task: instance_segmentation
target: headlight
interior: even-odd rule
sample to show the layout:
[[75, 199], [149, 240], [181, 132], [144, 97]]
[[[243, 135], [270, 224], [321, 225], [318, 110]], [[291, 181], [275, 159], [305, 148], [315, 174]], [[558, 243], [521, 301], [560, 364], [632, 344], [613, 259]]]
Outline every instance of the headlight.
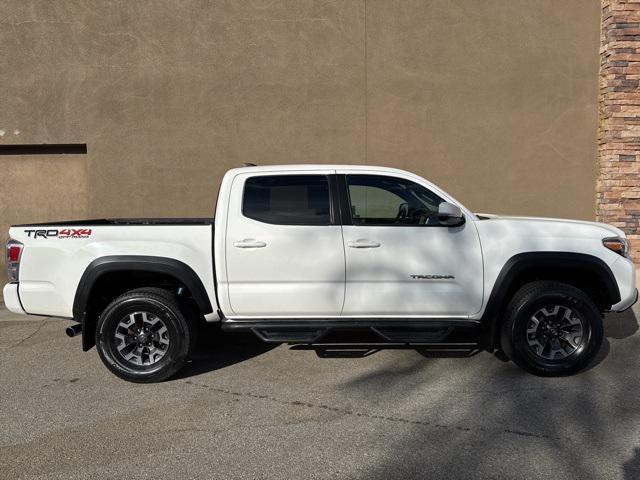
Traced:
[[627, 258], [629, 254], [629, 242], [626, 238], [616, 237], [609, 237], [602, 240], [603, 245], [607, 248]]

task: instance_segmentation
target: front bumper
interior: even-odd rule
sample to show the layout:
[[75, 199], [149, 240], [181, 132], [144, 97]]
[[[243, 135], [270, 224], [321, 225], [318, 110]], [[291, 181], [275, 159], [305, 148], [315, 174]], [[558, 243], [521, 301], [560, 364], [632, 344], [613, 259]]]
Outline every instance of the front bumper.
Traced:
[[636, 289], [636, 269], [634, 264], [628, 259], [620, 256], [610, 267], [617, 283], [620, 295], [620, 301], [611, 306], [611, 311], [616, 312], [624, 311], [630, 307], [636, 302], [638, 293]]
[[18, 283], [9, 283], [4, 286], [3, 291], [3, 296], [5, 305], [8, 310], [14, 313], [19, 314], [27, 314], [22, 307], [19, 297], [18, 290]]
[[623, 302], [621, 302], [616, 305], [616, 309], [614, 310], [616, 313], [620, 313], [625, 311], [631, 308], [638, 300], [638, 291], [639, 290], [635, 289], [635, 294], [632, 301], [629, 304], [629, 301]]

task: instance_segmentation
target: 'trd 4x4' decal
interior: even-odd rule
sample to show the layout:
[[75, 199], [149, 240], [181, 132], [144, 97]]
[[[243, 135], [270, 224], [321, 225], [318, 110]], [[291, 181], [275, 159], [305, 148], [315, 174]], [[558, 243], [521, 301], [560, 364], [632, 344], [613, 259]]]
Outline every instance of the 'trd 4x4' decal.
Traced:
[[28, 237], [33, 237], [34, 239], [41, 238], [48, 239], [46, 238], [54, 237], [62, 239], [71, 238], [82, 239], [91, 237], [92, 229], [25, 229], [24, 231]]

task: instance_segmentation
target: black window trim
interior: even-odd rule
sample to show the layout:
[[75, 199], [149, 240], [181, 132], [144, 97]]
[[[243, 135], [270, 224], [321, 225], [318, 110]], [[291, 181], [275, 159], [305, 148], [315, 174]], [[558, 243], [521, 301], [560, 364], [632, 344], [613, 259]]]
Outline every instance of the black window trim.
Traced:
[[[336, 200], [337, 187], [334, 174], [324, 173], [309, 173], [299, 172], [291, 173], [269, 172], [262, 175], [257, 174], [245, 177], [243, 181], [240, 210], [243, 217], [250, 220], [265, 224], [292, 227], [301, 226], [305, 227], [312, 226], [316, 227], [340, 225], [338, 206]], [[267, 177], [273, 177], [275, 176], [289, 177], [294, 176], [313, 176], [324, 177], [328, 183], [329, 207], [329, 223], [318, 224], [302, 223], [285, 223], [269, 222], [251, 217], [245, 214], [244, 207], [245, 192], [247, 181], [254, 178]]]
[[[430, 228], [434, 227], [445, 228], [450, 228], [446, 225], [440, 224], [424, 224], [420, 225], [410, 224], [358, 224], [353, 222], [351, 207], [351, 203], [348, 186], [347, 176], [352, 175], [379, 177], [383, 177], [395, 179], [396, 178], [412, 182], [417, 184], [417, 182], [387, 174], [365, 173], [352, 173], [348, 174], [337, 174], [340, 203], [340, 209], [343, 222], [342, 225], [352, 225], [358, 227], [393, 227]], [[440, 198], [440, 195], [434, 194]]]
[[337, 174], [338, 196], [342, 225], [353, 225], [353, 222], [351, 214], [350, 201], [345, 174]]

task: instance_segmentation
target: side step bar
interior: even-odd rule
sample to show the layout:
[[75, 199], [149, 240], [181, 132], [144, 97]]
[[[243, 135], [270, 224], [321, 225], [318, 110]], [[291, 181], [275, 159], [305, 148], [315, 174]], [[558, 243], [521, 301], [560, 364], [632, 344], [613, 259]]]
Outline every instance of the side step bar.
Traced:
[[319, 358], [361, 358], [369, 356], [383, 349], [404, 349], [419, 350], [423, 356], [430, 357], [454, 357], [459, 358], [472, 356], [480, 351], [480, 347], [478, 343], [468, 342], [470, 343], [451, 343], [429, 344], [395, 344], [391, 343], [371, 344], [298, 344], [290, 346], [290, 350], [314, 350]]
[[[391, 344], [422, 346], [426, 344], [440, 345], [451, 337], [471, 337], [473, 345], [477, 343], [480, 327], [479, 321], [464, 319], [430, 319], [426, 320], [404, 319], [391, 320], [385, 319], [359, 319], [355, 320], [328, 320], [324, 321], [310, 320], [262, 321], [228, 321], [222, 324], [221, 330], [231, 332], [252, 332], [262, 340], [269, 343], [316, 344], [322, 343], [361, 344], [379, 344], [384, 348], [393, 348]], [[468, 344], [469, 340], [462, 343]]]

